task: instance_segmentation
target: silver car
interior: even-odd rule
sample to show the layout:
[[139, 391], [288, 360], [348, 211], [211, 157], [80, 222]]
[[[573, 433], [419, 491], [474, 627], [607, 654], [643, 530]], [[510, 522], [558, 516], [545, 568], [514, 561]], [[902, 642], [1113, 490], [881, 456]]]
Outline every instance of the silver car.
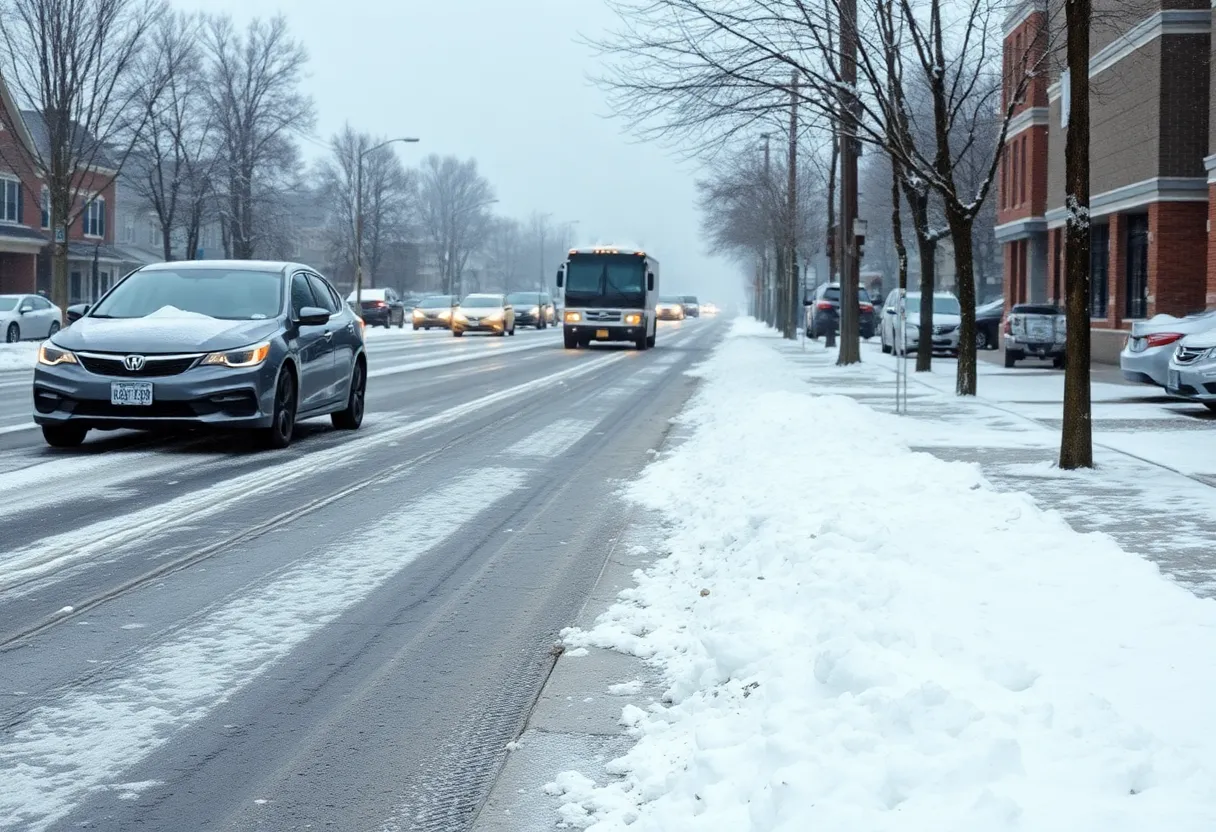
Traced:
[[0, 294], [0, 331], [5, 342], [12, 343], [23, 340], [40, 339], [54, 335], [61, 327], [62, 311], [42, 296], [31, 294]]
[[1216, 329], [1210, 329], [1205, 332], [1189, 335], [1183, 338], [1175, 350], [1168, 365], [1165, 389], [1169, 394], [1204, 404], [1208, 409], [1216, 411]]
[[[921, 337], [920, 314], [921, 293], [917, 292], [906, 292], [904, 345], [900, 348], [899, 341], [897, 309], [903, 301], [900, 289], [894, 289], [884, 305], [880, 326], [880, 339], [883, 352], [901, 354], [917, 351]], [[961, 324], [961, 308], [956, 297], [950, 292], [935, 292], [932, 301], [932, 329], [931, 336], [933, 353], [942, 352], [957, 356], [959, 348], [959, 328]]]
[[1170, 362], [1180, 341], [1188, 335], [1209, 331], [1216, 328], [1216, 310], [1180, 318], [1168, 315], [1158, 315], [1149, 320], [1133, 322], [1130, 335], [1120, 355], [1120, 365], [1124, 378], [1130, 381], [1166, 387]]
[[150, 265], [129, 274], [73, 324], [41, 344], [33, 380], [34, 419], [50, 446], [79, 446], [90, 429], [153, 429], [195, 427], [254, 430], [264, 446], [283, 449], [291, 442], [297, 420], [329, 414], [336, 428], [354, 430], [362, 423], [367, 376], [363, 324], [325, 279], [307, 266], [289, 263], [244, 261], [181, 261]]

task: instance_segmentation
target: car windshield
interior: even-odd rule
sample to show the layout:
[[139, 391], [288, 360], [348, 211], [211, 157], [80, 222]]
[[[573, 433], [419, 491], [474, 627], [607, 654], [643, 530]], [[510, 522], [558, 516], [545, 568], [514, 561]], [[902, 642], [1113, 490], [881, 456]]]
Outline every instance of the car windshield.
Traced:
[[279, 316], [283, 307], [283, 274], [278, 271], [263, 271], [251, 269], [165, 269], [136, 271], [123, 280], [90, 311], [90, 318], [142, 318], [167, 308], [229, 320], [265, 319]]
[[507, 299], [512, 306], [533, 305], [539, 305], [540, 301], [540, 296], [535, 293], [515, 293], [508, 295]]
[[460, 304], [462, 308], [494, 308], [503, 306], [503, 300], [502, 296], [496, 295], [469, 295]]
[[10, 296], [5, 297], [0, 297], [0, 312], [4, 312], [11, 311], [16, 308], [19, 298]]
[[[961, 308], [958, 301], [954, 296], [942, 295], [933, 297], [933, 314], [940, 314], [957, 315], [961, 314]], [[908, 293], [906, 310], [915, 313], [919, 311], [921, 295], [917, 293]]]
[[432, 296], [426, 298], [419, 302], [418, 306], [429, 308], [449, 307], [453, 305], [453, 296]]
[[[824, 299], [831, 301], [839, 302], [840, 298], [840, 286], [830, 286], [825, 289]], [[867, 290], [862, 287], [858, 287], [858, 301], [861, 303], [871, 303], [870, 296]]]
[[677, 297], [664, 297], [660, 299], [660, 303], [677, 305], [683, 302], [681, 298]]

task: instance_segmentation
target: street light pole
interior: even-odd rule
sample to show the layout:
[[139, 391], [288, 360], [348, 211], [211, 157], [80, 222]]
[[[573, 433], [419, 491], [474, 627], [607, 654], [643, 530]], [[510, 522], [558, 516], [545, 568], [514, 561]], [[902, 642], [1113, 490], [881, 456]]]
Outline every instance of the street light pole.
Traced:
[[355, 244], [356, 278], [355, 298], [356, 314], [362, 315], [362, 305], [363, 270], [362, 259], [363, 229], [363, 163], [366, 155], [393, 143], [417, 143], [420, 139], [412, 137], [390, 139], [365, 150], [362, 146], [363, 142], [361, 137], [356, 162], [355, 227]]

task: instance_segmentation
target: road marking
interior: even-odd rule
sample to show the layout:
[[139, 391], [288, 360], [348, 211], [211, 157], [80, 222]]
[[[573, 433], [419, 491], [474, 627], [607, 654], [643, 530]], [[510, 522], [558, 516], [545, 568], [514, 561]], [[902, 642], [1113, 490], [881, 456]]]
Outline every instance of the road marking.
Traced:
[[65, 816], [87, 795], [119, 781], [120, 774], [164, 745], [181, 729], [195, 723], [269, 669], [303, 641], [350, 609], [403, 569], [526, 482], [526, 472], [492, 467], [467, 475], [411, 503], [376, 527], [290, 565], [271, 582], [192, 620], [183, 621], [176, 637], [147, 651], [137, 663], [120, 676], [31, 711], [0, 741], [0, 771], [5, 772], [5, 787], [0, 792], [0, 826], [42, 831]]
[[31, 423], [0, 427], [0, 435], [3, 435], [25, 431], [34, 429], [38, 427], [35, 423], [29, 422]]
[[[486, 395], [415, 422], [386, 430], [251, 471], [146, 508], [41, 539], [37, 543], [9, 553], [0, 553], [0, 591], [27, 583], [37, 577], [104, 554], [110, 555], [119, 547], [136, 542], [145, 547], [154, 539], [173, 533], [175, 525], [188, 522], [194, 524], [249, 500], [253, 496], [276, 489], [309, 475], [323, 472], [331, 466], [350, 462], [353, 457], [373, 451], [412, 435], [441, 426], [518, 396], [535, 394], [535, 379]], [[597, 371], [624, 358], [629, 353], [616, 353], [583, 361], [549, 376], [549, 380], [570, 379]]]
[[588, 434], [599, 424], [598, 420], [560, 419], [509, 447], [506, 452], [510, 455], [533, 458], [553, 459], [563, 454]]

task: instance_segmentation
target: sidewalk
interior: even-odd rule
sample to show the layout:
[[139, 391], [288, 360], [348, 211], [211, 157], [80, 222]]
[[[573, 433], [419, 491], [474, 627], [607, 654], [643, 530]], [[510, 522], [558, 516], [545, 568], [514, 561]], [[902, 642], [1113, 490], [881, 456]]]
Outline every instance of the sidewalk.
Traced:
[[[1216, 714], [1209, 701], [1216, 682], [1216, 605], [1194, 596], [1213, 592], [1214, 493], [1207, 483], [1211, 451], [1182, 456], [1179, 436], [1207, 439], [1183, 425], [1210, 424], [1151, 401], [1098, 405], [1100, 430], [1177, 464], [1177, 471], [1103, 447], [1100, 471], [1064, 474], [1050, 467], [1058, 437], [1049, 424], [1049, 381], [980, 380], [993, 401], [959, 401], [946, 373], [912, 384], [912, 417], [889, 416], [894, 377], [876, 351], [862, 367], [838, 368], [820, 345], [801, 351], [744, 322], [701, 370], [703, 387], [679, 425], [685, 441], [664, 451], [627, 495], [662, 527], [639, 526], [613, 557], [598, 595], [578, 624], [475, 829], [479, 832], [552, 829], [558, 820], [580, 828], [653, 832], [776, 830], [1053, 830], [1118, 832], [1216, 829]], [[1167, 443], [1125, 427], [1144, 420], [1179, 424]], [[1193, 591], [1164, 579], [1153, 558]]]

